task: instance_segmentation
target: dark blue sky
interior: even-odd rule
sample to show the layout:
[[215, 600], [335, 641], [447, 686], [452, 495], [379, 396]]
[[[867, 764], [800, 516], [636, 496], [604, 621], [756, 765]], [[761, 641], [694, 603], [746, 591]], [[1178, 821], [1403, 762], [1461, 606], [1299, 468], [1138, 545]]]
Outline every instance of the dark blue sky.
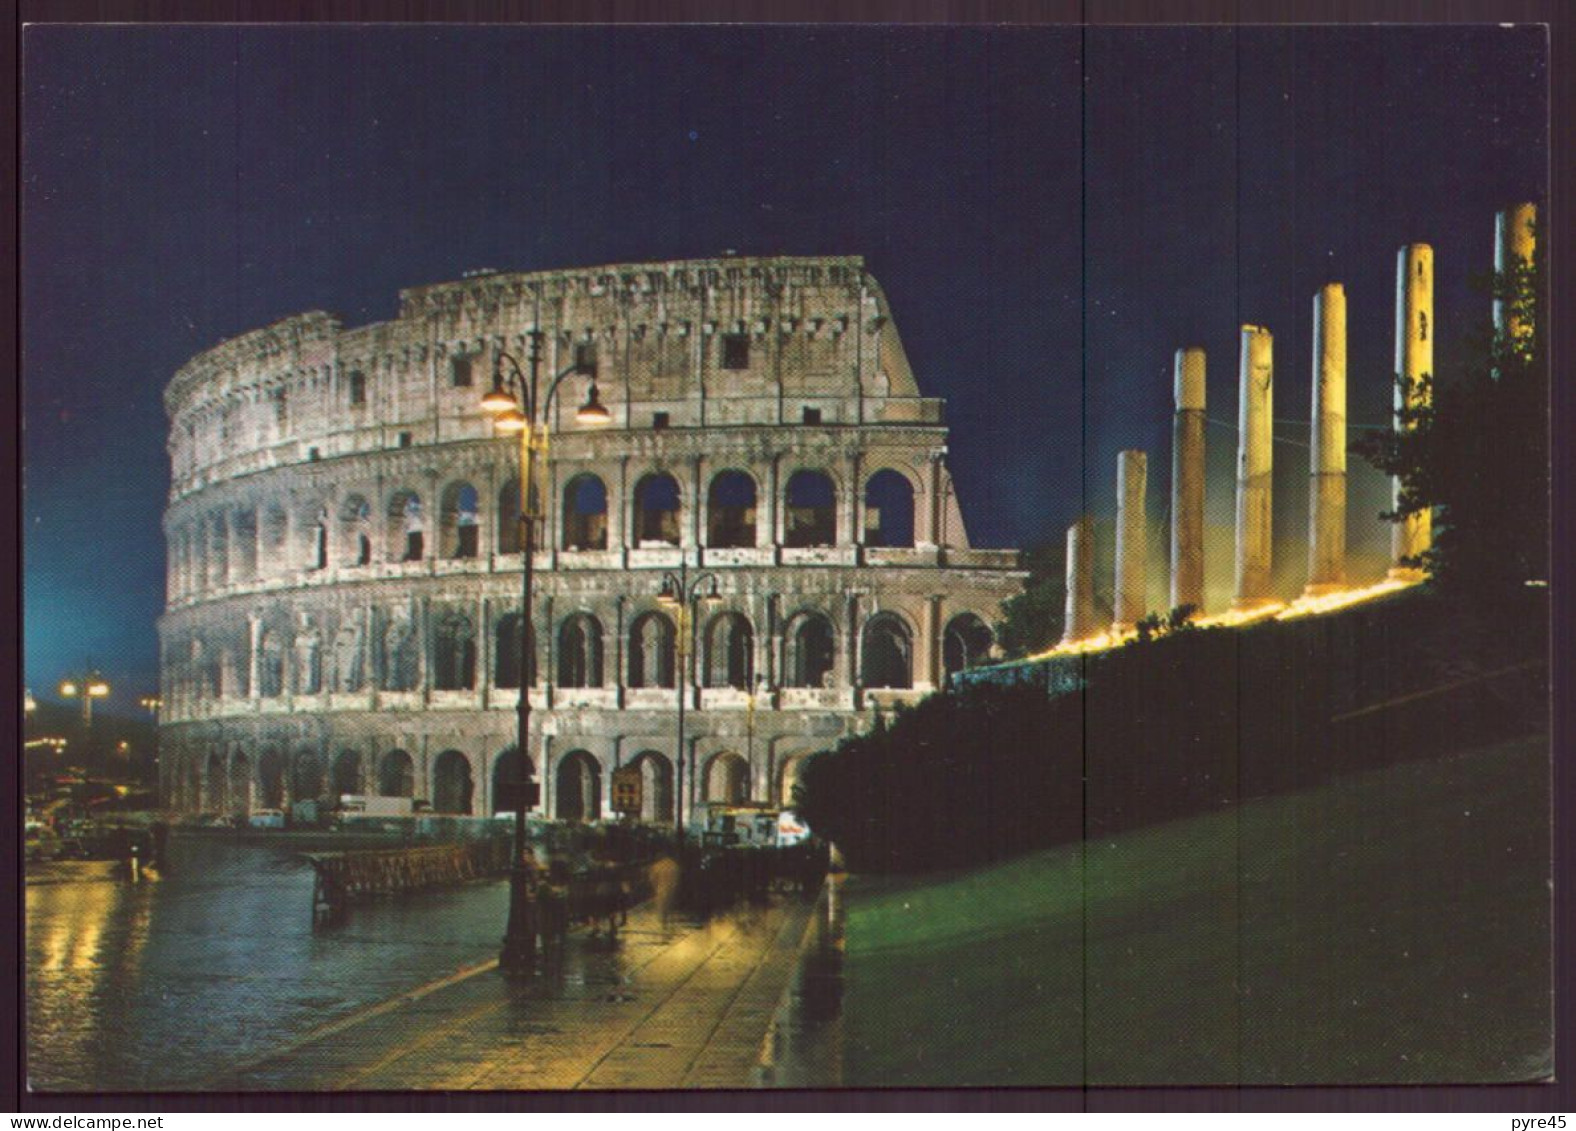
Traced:
[[[164, 384], [184, 360], [222, 339], [297, 311], [325, 308], [355, 324], [394, 316], [399, 288], [456, 278], [470, 268], [522, 269], [739, 253], [862, 254], [886, 290], [924, 392], [948, 398], [953, 470], [975, 544], [1020, 545], [1059, 533], [1080, 509], [1109, 510], [1117, 450], [1150, 450], [1152, 510], [1163, 511], [1169, 460], [1170, 355], [1182, 343], [1209, 349], [1211, 417], [1235, 419], [1236, 326], [1255, 321], [1276, 331], [1277, 417], [1306, 417], [1311, 295], [1327, 279], [1345, 281], [1351, 310], [1351, 419], [1382, 422], [1388, 406], [1395, 248], [1420, 240], [1436, 246], [1441, 369], [1487, 302], [1470, 284], [1489, 267], [1494, 209], [1545, 194], [1545, 38], [1538, 28], [1035, 29], [1027, 28], [33, 28], [23, 36], [23, 240], [25, 667], [38, 692], [91, 658], [130, 700], [157, 686], [154, 623], [163, 603]], [[1288, 425], [1276, 528], [1299, 528], [1306, 456]], [[1354, 466], [1354, 505], [1382, 504], [1382, 483]], [[1213, 428], [1209, 438], [1229, 477], [1230, 430]], [[1217, 475], [1211, 512], [1229, 505], [1229, 485]], [[1358, 553], [1385, 537], [1353, 531]]]

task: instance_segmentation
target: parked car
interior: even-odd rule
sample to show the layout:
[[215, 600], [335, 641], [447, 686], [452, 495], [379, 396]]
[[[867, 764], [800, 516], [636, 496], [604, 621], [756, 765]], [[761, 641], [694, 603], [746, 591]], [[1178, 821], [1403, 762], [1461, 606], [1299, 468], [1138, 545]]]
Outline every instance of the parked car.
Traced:
[[248, 823], [253, 828], [284, 829], [286, 822], [284, 811], [277, 809], [255, 809], [250, 812]]

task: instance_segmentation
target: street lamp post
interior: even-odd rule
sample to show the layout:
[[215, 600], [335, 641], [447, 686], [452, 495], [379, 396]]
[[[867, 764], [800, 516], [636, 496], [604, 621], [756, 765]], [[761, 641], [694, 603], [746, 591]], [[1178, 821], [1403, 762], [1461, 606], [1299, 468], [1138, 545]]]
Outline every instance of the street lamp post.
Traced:
[[110, 692], [110, 687], [97, 672], [91, 672], [80, 677], [68, 677], [59, 685], [59, 693], [66, 698], [81, 698], [84, 727], [90, 729], [92, 725], [92, 704], [94, 699], [106, 697]]
[[[508, 919], [500, 956], [500, 969], [506, 973], [528, 972], [535, 963], [536, 929], [532, 888], [536, 878], [525, 865], [527, 813], [533, 802], [530, 773], [526, 770], [529, 746], [532, 615], [534, 576], [535, 528], [541, 513], [532, 483], [533, 461], [539, 451], [545, 460], [549, 442], [549, 410], [563, 380], [575, 373], [592, 377], [587, 400], [577, 412], [577, 421], [586, 424], [607, 424], [612, 417], [598, 401], [595, 363], [577, 361], [559, 372], [550, 384], [545, 398], [537, 395], [543, 333], [535, 329], [529, 335], [528, 378], [515, 357], [499, 349], [494, 356], [493, 388], [482, 398], [482, 408], [492, 415], [497, 431], [519, 434], [522, 575], [516, 777], [504, 784], [512, 796], [515, 822]], [[506, 378], [501, 365], [506, 360], [511, 368]]]
[[679, 622], [676, 640], [677, 673], [675, 681], [678, 691], [675, 809], [675, 828], [681, 843], [684, 839], [685, 787], [694, 790], [695, 767], [691, 763], [685, 773], [686, 755], [685, 748], [686, 677], [691, 658], [695, 651], [694, 623], [695, 615], [694, 607], [700, 599], [699, 592], [703, 583], [710, 581], [710, 588], [704, 599], [710, 605], [721, 601], [716, 574], [707, 571], [691, 580], [688, 575], [687, 556], [681, 547], [679, 574], [665, 573], [657, 600], [665, 606], [676, 607]]

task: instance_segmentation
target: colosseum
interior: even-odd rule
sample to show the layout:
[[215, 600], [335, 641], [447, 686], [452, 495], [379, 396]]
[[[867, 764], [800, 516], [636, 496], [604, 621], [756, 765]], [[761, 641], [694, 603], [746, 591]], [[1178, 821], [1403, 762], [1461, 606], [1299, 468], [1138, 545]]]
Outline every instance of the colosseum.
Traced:
[[[986, 657], [1000, 601], [1020, 587], [1014, 550], [971, 549], [947, 468], [943, 402], [920, 395], [884, 294], [858, 257], [728, 258], [528, 273], [485, 273], [401, 292], [397, 319], [348, 329], [326, 312], [307, 312], [225, 342], [186, 363], [166, 389], [173, 480], [165, 521], [169, 565], [167, 610], [161, 620], [161, 787], [169, 806], [192, 812], [232, 813], [351, 793], [411, 797], [439, 812], [486, 815], [522, 767], [541, 783], [539, 813], [573, 821], [611, 816], [610, 775], [622, 765], [642, 767], [642, 820], [689, 820], [705, 801], [786, 803], [802, 759]], [[547, 414], [552, 446], [540, 482], [534, 604], [523, 643], [519, 446], [480, 406], [495, 377], [525, 363], [535, 339], [546, 381], [568, 373]], [[526, 766], [514, 744], [522, 682], [533, 708]], [[576, 421], [593, 381], [613, 419], [599, 427]], [[661, 601], [665, 584], [682, 570], [694, 602]], [[679, 751], [679, 696], [687, 706]]]

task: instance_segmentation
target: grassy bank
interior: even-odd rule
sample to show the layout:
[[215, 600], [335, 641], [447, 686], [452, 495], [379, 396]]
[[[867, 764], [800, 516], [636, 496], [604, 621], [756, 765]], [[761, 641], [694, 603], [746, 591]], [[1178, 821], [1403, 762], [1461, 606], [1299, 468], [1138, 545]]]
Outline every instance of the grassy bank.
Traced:
[[1499, 1081], [1536, 1079], [1551, 1071], [1547, 741], [1532, 739], [1338, 779], [1319, 788], [968, 871], [913, 878], [852, 877], [846, 888], [845, 1080], [850, 1086]]

